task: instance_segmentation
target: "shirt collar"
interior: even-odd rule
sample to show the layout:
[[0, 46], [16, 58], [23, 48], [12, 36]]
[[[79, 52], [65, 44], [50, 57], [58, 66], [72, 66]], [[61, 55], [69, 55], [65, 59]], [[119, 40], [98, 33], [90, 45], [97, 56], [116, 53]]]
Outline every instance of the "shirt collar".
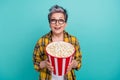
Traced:
[[[51, 30], [48, 34], [47, 38], [48, 38], [51, 43], [52, 41], [52, 32]], [[68, 33], [64, 30], [63, 33], [63, 42], [64, 40], [67, 36]]]

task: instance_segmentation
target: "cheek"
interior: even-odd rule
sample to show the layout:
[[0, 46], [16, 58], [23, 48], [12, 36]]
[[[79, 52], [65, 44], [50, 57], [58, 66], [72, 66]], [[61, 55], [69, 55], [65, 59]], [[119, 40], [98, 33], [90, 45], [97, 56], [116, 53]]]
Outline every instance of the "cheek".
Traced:
[[66, 26], [66, 24], [65, 24], [61, 27], [65, 28]]
[[49, 25], [51, 29], [53, 27], [50, 23]]

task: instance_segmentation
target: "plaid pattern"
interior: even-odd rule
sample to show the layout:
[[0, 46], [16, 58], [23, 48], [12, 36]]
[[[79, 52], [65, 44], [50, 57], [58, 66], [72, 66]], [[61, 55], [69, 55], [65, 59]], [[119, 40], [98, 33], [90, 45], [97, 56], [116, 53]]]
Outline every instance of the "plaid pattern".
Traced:
[[[41, 37], [38, 41], [34, 49], [33, 57], [34, 67], [36, 70], [40, 72], [39, 80], [51, 80], [51, 76], [52, 77], [50, 73], [51, 72], [47, 70], [49, 69], [43, 68], [45, 69], [40, 69], [39, 65], [41, 61], [48, 59], [47, 58], [46, 51], [45, 53], [45, 48], [51, 41], [52, 43], [52, 32], [49, 32], [49, 33]], [[76, 79], [75, 75], [74, 70], [76, 70], [80, 69], [81, 65], [81, 60], [82, 56], [81, 55], [79, 43], [76, 38], [76, 37], [73, 36], [64, 31], [64, 41], [70, 43], [74, 46], [76, 51], [74, 57], [74, 59], [78, 61], [79, 63], [77, 67], [78, 68], [73, 69], [69, 72], [67, 72], [69, 73], [65, 75], [65, 80], [76, 80]]]

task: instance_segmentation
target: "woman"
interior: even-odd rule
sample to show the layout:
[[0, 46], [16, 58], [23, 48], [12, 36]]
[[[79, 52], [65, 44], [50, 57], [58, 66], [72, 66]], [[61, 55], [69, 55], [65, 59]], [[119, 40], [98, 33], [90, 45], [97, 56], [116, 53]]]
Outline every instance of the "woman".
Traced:
[[[54, 78], [52, 74], [50, 73], [53, 72], [53, 68], [51, 64], [48, 62], [47, 57], [45, 50], [45, 48], [50, 42], [59, 41], [64, 41], [70, 43], [74, 46], [76, 51], [74, 57], [74, 58], [68, 67], [67, 72], [63, 79], [61, 80], [76, 80], [76, 79], [75, 75], [74, 70], [79, 70], [81, 66], [81, 56], [79, 43], [77, 39], [76, 38], [65, 31], [65, 28], [67, 24], [67, 20], [68, 16], [67, 12], [63, 7], [56, 5], [52, 7], [51, 7], [49, 11], [50, 11], [48, 15], [49, 24], [51, 29], [51, 31], [40, 38], [37, 43], [34, 49], [33, 60], [34, 64], [34, 68], [38, 71], [40, 72], [40, 74], [39, 79], [42, 80], [53, 80]], [[59, 79], [60, 78], [56, 79], [59, 80]]]

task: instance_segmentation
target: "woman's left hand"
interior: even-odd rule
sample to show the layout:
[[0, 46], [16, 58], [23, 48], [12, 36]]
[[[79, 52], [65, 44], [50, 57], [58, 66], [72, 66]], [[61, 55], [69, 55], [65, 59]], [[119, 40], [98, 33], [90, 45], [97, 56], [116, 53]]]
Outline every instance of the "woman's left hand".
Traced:
[[71, 60], [73, 61], [68, 65], [67, 72], [67, 73], [73, 69], [71, 68], [76, 68], [78, 64], [79, 63], [75, 60]]

